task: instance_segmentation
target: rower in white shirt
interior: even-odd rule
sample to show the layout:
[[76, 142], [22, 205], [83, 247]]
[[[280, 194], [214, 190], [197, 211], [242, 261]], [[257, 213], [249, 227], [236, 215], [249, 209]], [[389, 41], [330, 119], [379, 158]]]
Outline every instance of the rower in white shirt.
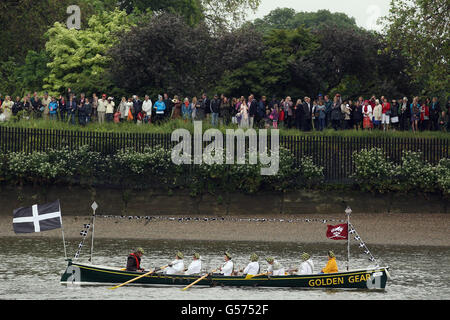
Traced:
[[224, 255], [224, 263], [219, 269], [221, 274], [225, 276], [231, 276], [234, 270], [234, 264], [232, 260], [231, 261], [232, 257], [228, 252], [225, 252]]
[[293, 269], [289, 269], [288, 272], [291, 275], [299, 275], [314, 274], [314, 264], [309, 254], [304, 252], [301, 256], [302, 262], [299, 268]]
[[188, 268], [185, 273], [186, 275], [199, 274], [201, 273], [201, 265], [202, 267], [200, 256], [198, 253], [194, 253], [193, 256], [193, 260], [188, 267]]
[[314, 264], [310, 257], [311, 256], [307, 253], [303, 253], [301, 257], [303, 262], [301, 263], [300, 268], [298, 272], [298, 274], [302, 275], [303, 274], [313, 274], [314, 272]]
[[271, 257], [269, 257], [265, 259], [267, 261], [269, 265], [267, 271], [269, 275], [278, 276], [284, 276], [285, 274], [285, 269], [278, 261]]
[[259, 259], [258, 255], [257, 255], [254, 253], [252, 253], [250, 257], [250, 261], [251, 261], [243, 271], [243, 274], [246, 275], [255, 275], [259, 274], [260, 270], [260, 266], [258, 261]]
[[176, 255], [175, 260], [168, 264], [168, 266], [165, 270], [164, 273], [169, 275], [174, 274], [183, 274], [185, 269], [183, 260], [184, 256], [181, 252], [178, 252]]

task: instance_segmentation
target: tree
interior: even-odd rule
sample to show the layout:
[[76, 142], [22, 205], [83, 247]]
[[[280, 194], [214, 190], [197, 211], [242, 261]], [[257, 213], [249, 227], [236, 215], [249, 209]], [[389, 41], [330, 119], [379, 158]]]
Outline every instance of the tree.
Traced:
[[8, 60], [0, 62], [0, 79], [1, 77], [0, 86], [0, 92], [3, 97], [7, 95], [15, 95], [16, 93], [18, 82], [15, 73], [17, 68], [17, 64], [13, 56], [8, 59]]
[[450, 95], [450, 86], [448, 74], [448, 64], [450, 60], [450, 2], [446, 0], [392, 0], [389, 16], [383, 21], [387, 24], [384, 29], [388, 44], [387, 48], [389, 52], [399, 51], [406, 58], [410, 66], [407, 71], [413, 80], [418, 86], [423, 88], [421, 94], [426, 94], [441, 95], [442, 99]]
[[143, 11], [150, 10], [159, 13], [165, 12], [183, 16], [188, 24], [192, 26], [204, 21], [215, 33], [225, 29], [229, 30], [242, 24], [246, 17], [246, 13], [250, 10], [255, 11], [258, 7], [261, 0], [119, 0], [118, 2], [120, 9], [123, 9], [130, 13], [137, 11]]
[[201, 0], [204, 11], [205, 18], [207, 23], [215, 33], [224, 29], [229, 30], [240, 26], [244, 24], [246, 18], [246, 14], [249, 10], [256, 11], [260, 4], [261, 0]]
[[30, 50], [38, 52], [44, 49], [46, 40], [44, 36], [45, 32], [56, 22], [65, 23], [68, 17], [66, 10], [69, 5], [78, 5], [81, 10], [81, 17], [82, 27], [86, 24], [90, 16], [96, 13], [111, 9], [111, 4], [116, 0], [18, 0], [16, 1], [10, 0], [0, 1], [0, 41], [2, 44], [2, 50], [0, 50], [0, 61], [5, 61], [13, 55], [18, 63], [22, 63]]
[[164, 12], [181, 15], [189, 25], [194, 25], [204, 20], [203, 8], [201, 0], [119, 0], [118, 2], [120, 10], [125, 10], [129, 14], [136, 12], [143, 12], [150, 11], [160, 13]]
[[207, 87], [209, 82], [207, 69], [212, 47], [211, 37], [208, 29], [205, 24], [201, 23], [195, 26], [189, 26], [181, 16], [167, 13], [162, 13], [146, 21], [142, 21], [137, 26], [121, 36], [118, 43], [109, 50], [110, 64], [108, 69], [115, 84], [130, 93], [156, 95], [166, 90], [179, 95], [195, 95], [197, 91]]
[[[383, 38], [375, 33], [356, 28], [345, 28], [332, 25], [325, 25], [316, 29], [301, 27], [294, 29], [271, 29], [262, 39], [263, 47], [258, 51], [258, 57], [249, 57], [249, 60], [241, 59], [241, 65], [228, 65], [218, 83], [217, 91], [233, 95], [239, 95], [252, 93], [263, 95], [290, 96], [294, 97], [315, 96], [319, 93], [340, 93], [347, 98], [355, 98], [362, 94], [366, 96], [374, 94], [398, 97], [414, 93], [409, 77], [405, 72], [406, 63], [403, 57], [395, 52], [387, 52]], [[242, 50], [246, 54], [249, 50]], [[252, 27], [257, 35], [256, 28]], [[245, 27], [250, 28], [251, 24]]]
[[46, 64], [50, 61], [46, 51], [44, 50], [37, 52], [30, 50], [27, 55], [25, 59], [25, 63], [19, 65], [16, 72], [18, 81], [21, 86], [17, 86], [17, 90], [22, 90], [21, 94], [28, 92], [41, 91], [44, 83], [44, 79], [48, 74], [49, 70]]
[[218, 90], [231, 95], [247, 95], [251, 93], [258, 95], [276, 95], [280, 96], [304, 94], [309, 91], [308, 82], [297, 81], [299, 76], [295, 72], [295, 64], [306, 57], [310, 57], [319, 46], [314, 36], [305, 28], [301, 27], [293, 30], [273, 30], [263, 38], [263, 47], [259, 50], [260, 54], [240, 67], [233, 69], [226, 70], [218, 85]]
[[339, 28], [358, 28], [355, 19], [343, 13], [332, 13], [328, 10], [319, 10], [316, 12], [297, 12], [293, 9], [289, 8], [278, 8], [273, 10], [261, 19], [255, 19], [253, 25], [259, 30], [265, 34], [275, 29], [295, 29], [301, 26], [304, 26], [313, 30], [319, 29], [333, 24]]
[[48, 40], [46, 44], [46, 51], [50, 58], [50, 62], [48, 64], [49, 74], [45, 81], [44, 88], [52, 92], [57, 92], [62, 93], [66, 88], [70, 88], [76, 92], [84, 91], [88, 93], [99, 90], [105, 91], [112, 86], [111, 80], [104, 70], [111, 64], [111, 59], [107, 55], [107, 51], [119, 40], [119, 35], [131, 29], [131, 22], [125, 11], [121, 11], [117, 10], [110, 12], [103, 12], [90, 18], [87, 27], [80, 30], [72, 29], [68, 29], [60, 23], [55, 23], [53, 27], [48, 30], [47, 34]]
[[44, 50], [37, 52], [30, 50], [25, 59], [24, 63], [18, 63], [16, 57], [11, 57], [6, 61], [0, 63], [0, 77], [3, 81], [0, 81], [0, 92], [13, 96], [18, 96], [22, 97], [25, 93], [37, 91], [42, 91], [43, 79], [47, 76], [48, 72], [47, 64], [49, 60], [48, 56]]
[[[386, 95], [405, 94], [410, 93], [409, 89], [405, 88], [405, 84], [409, 84], [409, 79], [404, 72], [405, 62], [401, 57], [393, 52], [389, 54], [384, 50], [386, 46], [382, 38], [373, 32], [357, 28], [345, 28], [329, 25], [313, 31], [320, 44], [320, 48], [308, 61], [312, 67], [307, 73], [311, 82], [311, 90], [316, 93], [327, 93], [345, 89], [347, 95], [353, 98], [357, 95], [370, 95], [374, 93]], [[298, 70], [309, 70], [305, 67], [299, 67]]]

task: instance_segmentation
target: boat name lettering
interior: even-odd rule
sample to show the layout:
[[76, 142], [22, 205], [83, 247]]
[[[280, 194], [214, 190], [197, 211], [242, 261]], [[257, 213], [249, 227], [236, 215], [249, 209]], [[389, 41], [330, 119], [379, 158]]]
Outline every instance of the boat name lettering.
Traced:
[[335, 278], [328, 277], [330, 278], [311, 279], [308, 283], [310, 287], [315, 287], [331, 285], [343, 284], [344, 282], [344, 278], [342, 277], [333, 277]]
[[370, 280], [370, 274], [364, 274], [360, 275], [350, 276], [348, 279], [349, 283], [354, 283], [358, 282], [367, 281], [369, 278]]

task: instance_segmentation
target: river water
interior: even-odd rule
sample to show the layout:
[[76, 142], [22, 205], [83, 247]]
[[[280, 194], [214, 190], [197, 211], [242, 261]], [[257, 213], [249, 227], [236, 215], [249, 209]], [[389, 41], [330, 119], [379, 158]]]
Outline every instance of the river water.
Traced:
[[[313, 289], [315, 290], [268, 288], [194, 287], [187, 291], [183, 291], [178, 287], [159, 287], [125, 286], [115, 290], [107, 290], [106, 286], [69, 286], [60, 284], [60, 278], [66, 266], [62, 240], [36, 237], [0, 237], [0, 299], [5, 300], [130, 300], [255, 300], [448, 300], [450, 297], [450, 247], [380, 246], [368, 246], [374, 256], [384, 265], [389, 265], [392, 279], [388, 281], [386, 289], [381, 291]], [[265, 270], [267, 266], [263, 257], [273, 256], [286, 267], [298, 267], [302, 251], [310, 252], [318, 271], [326, 264], [326, 252], [330, 249], [336, 253], [340, 270], [345, 270], [347, 251], [346, 241], [341, 241], [331, 244], [269, 243], [250, 242], [192, 241], [155, 241], [96, 239], [94, 245], [93, 264], [117, 267], [125, 266], [127, 256], [132, 248], [143, 247], [146, 252], [142, 260], [142, 265], [147, 269], [163, 266], [173, 259], [176, 251], [184, 251], [186, 268], [191, 261], [191, 253], [196, 250], [201, 254], [204, 269], [211, 270], [222, 264], [224, 250], [229, 250], [234, 256], [235, 265], [243, 269], [248, 262], [250, 253], [255, 252], [260, 255], [261, 270]], [[351, 245], [351, 268], [367, 267], [370, 263], [358, 245]], [[80, 241], [66, 239], [68, 257], [73, 258]], [[86, 262], [90, 255], [90, 239], [86, 240], [78, 262]]]

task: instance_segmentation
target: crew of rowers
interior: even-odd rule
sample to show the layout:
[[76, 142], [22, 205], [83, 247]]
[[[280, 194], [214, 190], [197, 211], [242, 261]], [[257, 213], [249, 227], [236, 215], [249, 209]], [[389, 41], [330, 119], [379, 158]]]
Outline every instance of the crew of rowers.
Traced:
[[[247, 276], [266, 275], [278, 276], [291, 275], [315, 274], [314, 264], [309, 254], [304, 252], [301, 256], [302, 261], [299, 268], [286, 270], [277, 260], [271, 257], [266, 258], [268, 265], [266, 273], [261, 273], [258, 254], [252, 253], [250, 257], [250, 262], [243, 270], [236, 270], [232, 259], [232, 255], [228, 252], [224, 252], [224, 263], [217, 269], [213, 272], [226, 276], [236, 276], [240, 274]], [[194, 253], [192, 257], [192, 261], [186, 270], [185, 266], [183, 253], [177, 252], [174, 260], [167, 265], [155, 271], [169, 275], [173, 274], [178, 275], [182, 274], [189, 275], [197, 275], [202, 273], [201, 268], [202, 266], [200, 254]], [[141, 258], [144, 253], [144, 249], [140, 248], [128, 256], [126, 271], [137, 271], [144, 272], [144, 269], [140, 267]], [[328, 251], [328, 261], [326, 265], [319, 273], [337, 273], [338, 269], [335, 255], [332, 251]]]

